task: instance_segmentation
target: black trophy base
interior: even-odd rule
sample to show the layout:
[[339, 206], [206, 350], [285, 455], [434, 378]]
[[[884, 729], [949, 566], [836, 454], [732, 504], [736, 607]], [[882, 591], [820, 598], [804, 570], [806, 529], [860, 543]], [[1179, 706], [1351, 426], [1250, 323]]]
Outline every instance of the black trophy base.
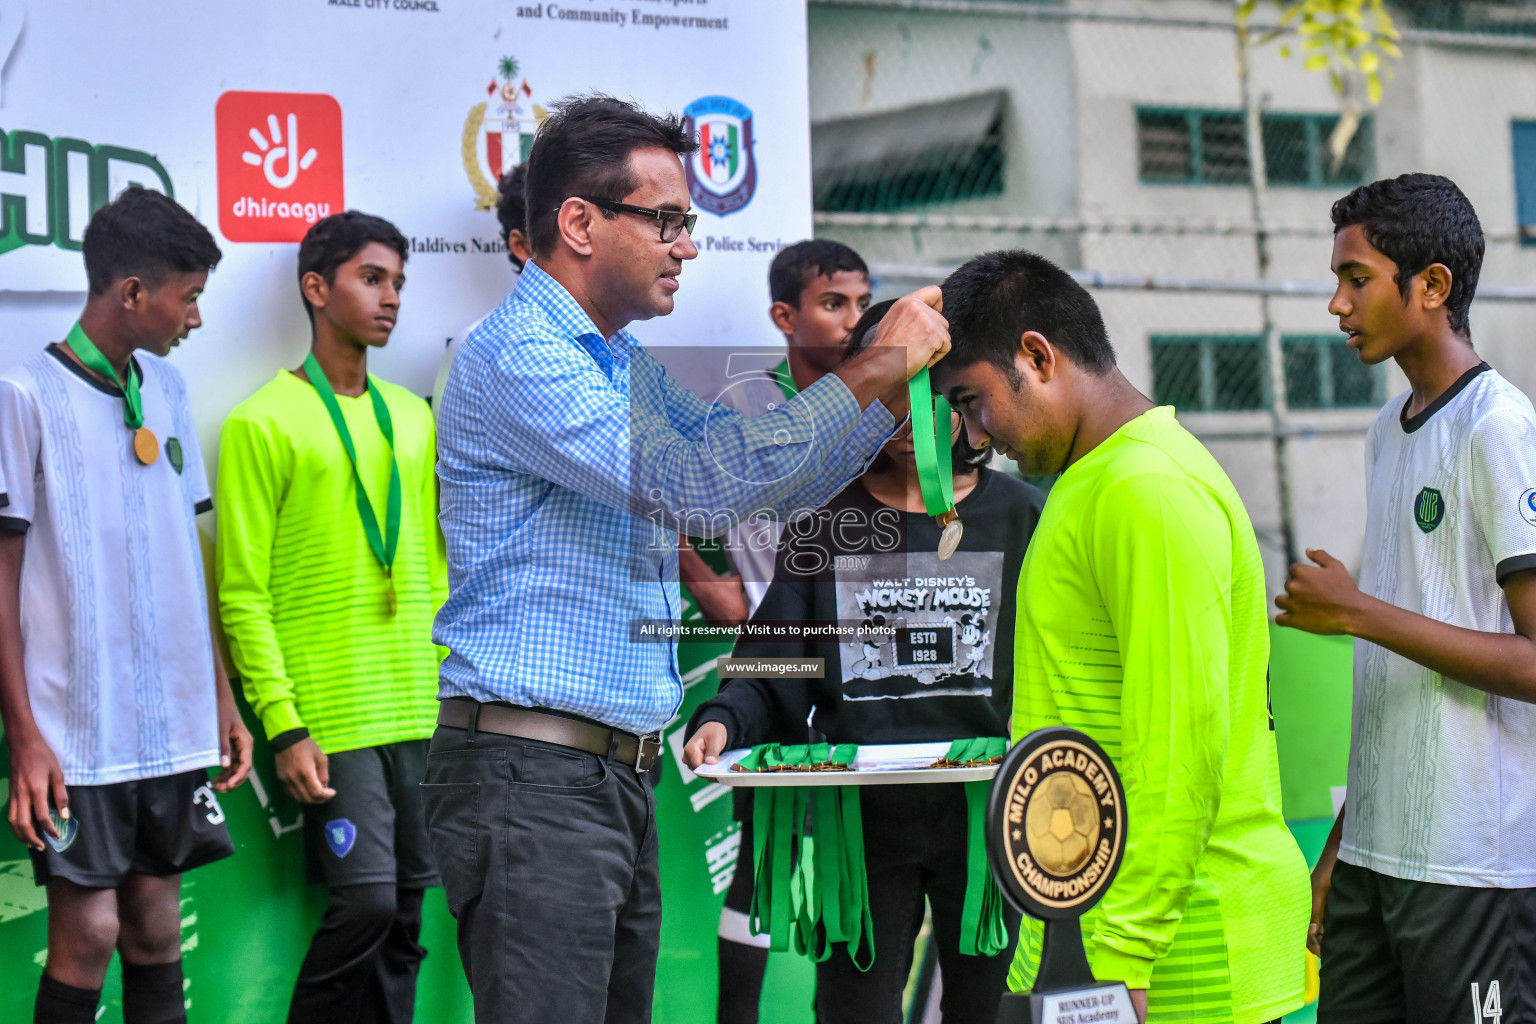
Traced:
[[997, 1024], [1137, 1024], [1138, 1019], [1124, 983], [1099, 983], [1093, 977], [1085, 955], [1078, 918], [1046, 920], [1041, 962], [1034, 988], [1030, 993], [1006, 993], [1000, 1002]]

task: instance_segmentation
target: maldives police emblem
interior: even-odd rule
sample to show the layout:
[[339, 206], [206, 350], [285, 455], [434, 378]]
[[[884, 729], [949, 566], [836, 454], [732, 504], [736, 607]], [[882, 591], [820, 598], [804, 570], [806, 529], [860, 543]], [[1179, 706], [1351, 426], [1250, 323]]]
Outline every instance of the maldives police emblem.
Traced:
[[684, 109], [687, 130], [698, 134], [701, 148], [686, 163], [686, 172], [692, 200], [700, 208], [715, 215], [724, 216], [743, 209], [753, 198], [757, 181], [753, 140], [753, 116], [751, 110], [734, 99], [722, 96], [707, 96], [695, 101]]

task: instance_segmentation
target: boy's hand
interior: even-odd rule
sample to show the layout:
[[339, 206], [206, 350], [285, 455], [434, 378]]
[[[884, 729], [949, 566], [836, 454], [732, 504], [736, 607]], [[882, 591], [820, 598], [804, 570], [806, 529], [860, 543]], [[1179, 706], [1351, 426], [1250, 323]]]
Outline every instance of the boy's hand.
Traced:
[[1353, 620], [1365, 598], [1343, 564], [1321, 549], [1306, 549], [1306, 555], [1317, 565], [1311, 566], [1296, 562], [1291, 566], [1284, 594], [1277, 596], [1275, 603], [1282, 612], [1276, 619], [1277, 624], [1321, 635], [1351, 634]]
[[295, 800], [305, 804], [320, 804], [334, 797], [336, 792], [328, 786], [328, 760], [312, 737], [307, 737], [276, 754], [276, 770], [280, 781]]
[[1148, 989], [1128, 989], [1133, 1007], [1137, 1015], [1138, 1022], [1146, 1022], [1148, 1009]]
[[225, 793], [241, 785], [246, 779], [252, 764], [253, 741], [226, 686], [219, 702], [218, 712], [221, 753], [220, 763], [223, 769], [211, 784], [218, 793]]
[[1312, 904], [1306, 944], [1308, 949], [1320, 959], [1325, 908], [1331, 889], [1331, 878], [1337, 859], [1342, 837], [1342, 831], [1345, 809], [1341, 809], [1318, 860], [1311, 873]]
[[749, 615], [744, 586], [739, 574], [726, 574], [712, 581], [693, 582], [689, 584], [689, 589], [708, 625], [716, 627], [733, 628], [740, 626], [748, 619]]
[[1307, 949], [1320, 959], [1324, 914], [1327, 900], [1331, 887], [1332, 862], [1325, 865], [1320, 863], [1312, 873], [1311, 882], [1312, 895], [1311, 912], [1306, 941]]
[[62, 838], [49, 813], [50, 796], [62, 819], [69, 818], [68, 799], [63, 773], [56, 757], [45, 741], [39, 736], [29, 740], [12, 736], [9, 821], [14, 835], [27, 846], [40, 851], [45, 848], [36, 826], [40, 823], [44, 832], [56, 839]]
[[718, 756], [723, 750], [728, 739], [727, 729], [719, 722], [711, 721], [703, 724], [684, 747], [683, 754], [684, 762], [690, 770], [696, 769], [703, 764], [714, 764], [718, 762]]

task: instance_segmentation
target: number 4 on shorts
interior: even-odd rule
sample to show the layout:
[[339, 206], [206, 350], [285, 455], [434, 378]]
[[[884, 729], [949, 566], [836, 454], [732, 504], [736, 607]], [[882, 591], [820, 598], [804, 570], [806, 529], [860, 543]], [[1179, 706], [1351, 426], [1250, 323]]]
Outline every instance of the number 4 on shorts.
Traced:
[[1478, 982], [1472, 982], [1470, 987], [1474, 1011], [1474, 1024], [1500, 1024], [1502, 1013], [1500, 1001], [1500, 987], [1498, 979], [1489, 982], [1486, 997], [1482, 999]]

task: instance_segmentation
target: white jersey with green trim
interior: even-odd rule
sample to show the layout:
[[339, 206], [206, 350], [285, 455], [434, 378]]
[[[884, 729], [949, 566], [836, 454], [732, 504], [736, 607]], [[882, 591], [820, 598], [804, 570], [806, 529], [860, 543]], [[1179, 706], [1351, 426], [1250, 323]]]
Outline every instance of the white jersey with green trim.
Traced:
[[[1536, 885], [1536, 706], [1468, 687], [1370, 642], [1355, 641], [1353, 720], [1347, 803], [1340, 857], [1349, 863], [1400, 878], [1441, 884], [1511, 888]], [[1457, 626], [1485, 632], [1514, 632], [1502, 585], [1511, 573], [1536, 567], [1536, 413], [1526, 395], [1481, 363], [1417, 416], [1405, 417], [1408, 395], [1393, 399], [1377, 416], [1367, 437], [1368, 524], [1360, 580], [1361, 590], [1391, 604]]]

